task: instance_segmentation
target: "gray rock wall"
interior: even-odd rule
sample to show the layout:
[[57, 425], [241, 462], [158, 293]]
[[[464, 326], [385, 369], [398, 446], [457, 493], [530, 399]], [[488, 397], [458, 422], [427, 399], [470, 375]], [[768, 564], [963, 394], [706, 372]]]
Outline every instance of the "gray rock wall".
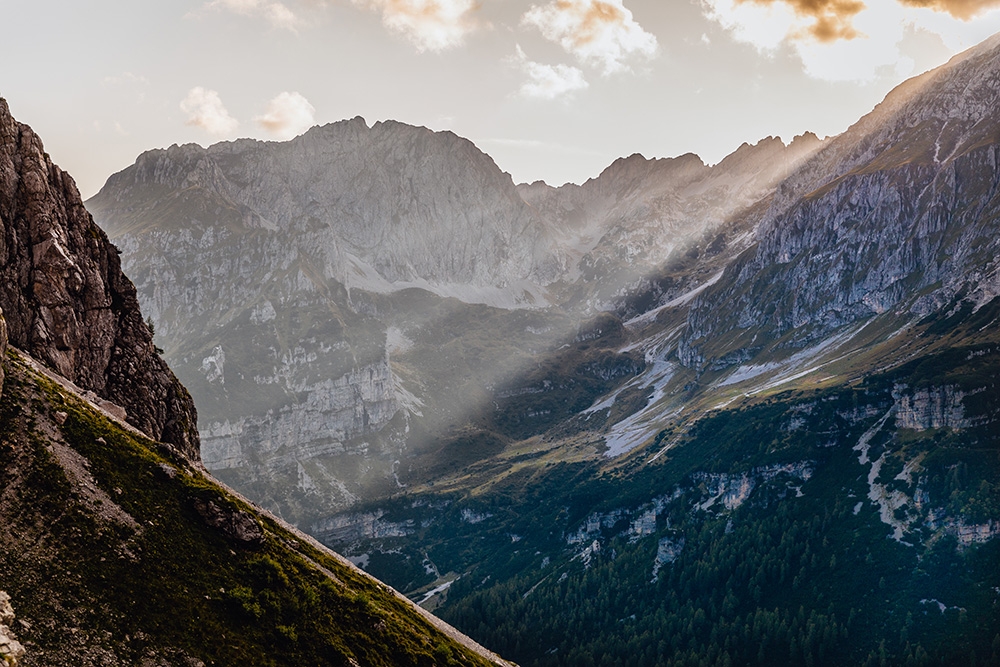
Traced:
[[[143, 153], [132, 167], [112, 176], [102, 191], [88, 203], [115, 238], [159, 222], [164, 210], [175, 221], [217, 223], [224, 217], [243, 227], [276, 231], [299, 238], [310, 233], [317, 239], [312, 247], [322, 255], [319, 270], [349, 285], [359, 276], [349, 269], [354, 262], [389, 282], [425, 281], [429, 283], [504, 287], [533, 276], [540, 230], [529, 207], [520, 199], [510, 178], [470, 142], [446, 131], [439, 133], [390, 121], [368, 127], [362, 118], [314, 128], [292, 141], [279, 143], [244, 140], [216, 144], [206, 149], [191, 144]], [[156, 200], [167, 190], [191, 194]]]
[[911, 429], [919, 431], [942, 428], [961, 429], [970, 427], [973, 423], [966, 417], [963, 400], [966, 394], [954, 386], [945, 386], [921, 389], [910, 391], [904, 386], [896, 386], [893, 395], [896, 400], [896, 427], [902, 429]]
[[[757, 243], [728, 268], [722, 279], [694, 301], [678, 351], [683, 364], [693, 367], [718, 367], [740, 362], [791, 331], [789, 344], [806, 345], [845, 325], [889, 312], [912, 318], [928, 315], [960, 297], [978, 307], [1000, 295], [1000, 241], [996, 234], [1000, 204], [1000, 142], [994, 129], [1000, 124], [1000, 80], [995, 63], [1000, 56], [1000, 39], [994, 38], [938, 70], [908, 82], [889, 95], [879, 107], [830, 144], [780, 186], [757, 232]], [[752, 330], [756, 348], [740, 338]]]
[[387, 359], [354, 370], [338, 378], [326, 378], [302, 388], [299, 393], [300, 399], [278, 410], [264, 414], [243, 415], [234, 420], [213, 421], [203, 426], [202, 435], [203, 460], [209, 469], [217, 470], [247, 466], [254, 461], [267, 460], [266, 468], [280, 468], [296, 461], [345, 452], [345, 441], [379, 432], [393, 418], [400, 407], [395, 394], [392, 373]]

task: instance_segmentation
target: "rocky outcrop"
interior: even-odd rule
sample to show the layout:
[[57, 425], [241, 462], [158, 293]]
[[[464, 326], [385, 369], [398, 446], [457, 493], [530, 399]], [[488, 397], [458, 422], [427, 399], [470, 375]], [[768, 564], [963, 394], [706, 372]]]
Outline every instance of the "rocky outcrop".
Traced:
[[448, 132], [436, 132], [391, 121], [376, 123], [370, 128], [361, 117], [314, 128], [292, 141], [280, 143], [243, 140], [216, 144], [207, 149], [192, 144], [145, 152], [133, 166], [113, 176], [88, 205], [113, 237], [139, 234], [167, 218], [173, 230], [188, 229], [198, 238], [224, 219], [230, 230], [278, 230], [293, 248], [300, 239], [317, 255], [318, 271], [347, 285], [385, 290], [398, 283], [506, 288], [529, 278], [544, 278], [536, 253], [540, 241], [538, 225], [529, 207], [519, 198], [510, 177], [467, 140]]
[[659, 540], [652, 570], [652, 577], [651, 581], [655, 582], [663, 565], [672, 563], [678, 558], [683, 551], [686, 539], [683, 536], [678, 538], [668, 536]]
[[415, 532], [414, 521], [393, 522], [381, 519], [385, 514], [381, 509], [373, 512], [354, 513], [329, 517], [315, 523], [310, 528], [309, 532], [325, 542], [347, 542], [360, 539], [378, 539], [396, 537], [404, 537]]
[[260, 546], [264, 540], [264, 532], [259, 522], [249, 513], [235, 508], [227, 507], [225, 503], [209, 499], [198, 498], [194, 500], [194, 507], [207, 525], [218, 530], [227, 537], [241, 544], [249, 546]]
[[973, 424], [965, 415], [963, 400], [965, 393], [953, 386], [920, 389], [908, 392], [906, 387], [897, 386], [894, 390], [896, 427], [902, 429], [911, 429], [919, 431], [942, 428], [955, 429], [967, 428]]
[[19, 661], [25, 654], [25, 650], [9, 627], [15, 619], [14, 611], [10, 602], [10, 596], [4, 591], [0, 591], [0, 661], [9, 667], [16, 667]]
[[740, 474], [710, 473], [700, 472], [692, 475], [692, 479], [695, 484], [704, 489], [703, 494], [707, 499], [697, 505], [698, 509], [705, 510], [720, 502], [728, 510], [735, 510], [748, 499], [758, 485], [782, 475], [797, 479], [806, 482], [813, 476], [814, 466], [811, 462], [798, 462], [759, 467]]
[[216, 470], [246, 466], [252, 461], [269, 460], [268, 467], [280, 468], [295, 461], [307, 460], [315, 456], [345, 453], [345, 444], [352, 439], [378, 432], [390, 421], [399, 409], [392, 373], [387, 358], [354, 370], [338, 378], [326, 378], [297, 388], [300, 399], [275, 411], [256, 415], [246, 415], [234, 420], [215, 421], [205, 424], [203, 432], [203, 460], [210, 469]]
[[954, 525], [949, 532], [953, 531], [960, 546], [967, 547], [973, 544], [986, 542], [1000, 535], [1000, 522], [990, 520], [986, 523], [969, 525], [961, 521]]
[[4, 311], [10, 344], [19, 347], [71, 381], [126, 409], [128, 421], [151, 437], [174, 445], [190, 458], [199, 458], [194, 402], [153, 348], [151, 333], [141, 315], [134, 286], [122, 272], [117, 251], [86, 210], [72, 178], [52, 163], [39, 138], [30, 128], [13, 120], [5, 101], [0, 100], [0, 306]]
[[697, 155], [687, 154], [673, 158], [649, 159], [637, 154], [617, 160], [596, 177], [579, 186], [568, 184], [556, 189], [541, 182], [518, 186], [519, 194], [545, 219], [562, 280], [591, 282], [599, 293], [612, 294], [630, 281], [656, 270], [675, 253], [682, 255], [701, 244], [710, 252], [718, 251], [704, 238], [737, 212], [768, 196], [779, 182], [823, 146], [823, 142], [809, 132], [786, 144], [779, 138], [768, 137], [753, 145], [745, 144], [714, 166], [705, 165]]

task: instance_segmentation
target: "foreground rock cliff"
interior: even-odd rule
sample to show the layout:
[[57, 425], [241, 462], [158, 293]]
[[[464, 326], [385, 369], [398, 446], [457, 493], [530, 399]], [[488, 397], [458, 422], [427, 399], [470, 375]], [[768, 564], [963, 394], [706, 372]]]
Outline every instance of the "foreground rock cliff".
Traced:
[[86, 210], [72, 178], [52, 163], [37, 135], [29, 127], [14, 120], [4, 99], [0, 100], [0, 302], [6, 321], [10, 344], [25, 351], [81, 387], [125, 409], [128, 421], [154, 439], [172, 444], [194, 461], [200, 456], [196, 411], [191, 397], [155, 351], [151, 332], [141, 316], [134, 286], [122, 272], [117, 251]]
[[51, 163], [31, 129], [12, 120], [5, 102], [0, 99], [0, 212], [3, 224], [0, 304], [0, 664], [25, 667], [265, 665], [482, 666], [509, 664], [304, 535], [256, 507], [210, 477], [198, 463], [198, 444], [192, 400], [156, 353], [130, 283], [119, 269], [117, 254], [83, 208], [71, 179]]

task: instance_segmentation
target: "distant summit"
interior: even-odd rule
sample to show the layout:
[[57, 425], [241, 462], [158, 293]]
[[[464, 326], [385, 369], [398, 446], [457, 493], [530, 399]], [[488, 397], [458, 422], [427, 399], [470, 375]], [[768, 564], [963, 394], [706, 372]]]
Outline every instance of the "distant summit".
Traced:
[[259, 229], [281, 232], [293, 245], [308, 238], [308, 248], [319, 253], [317, 269], [348, 286], [380, 291], [391, 290], [393, 285], [417, 284], [446, 291], [448, 284], [493, 289], [520, 297], [513, 287], [520, 281], [543, 282], [540, 257], [536, 257], [540, 228], [529, 209], [519, 198], [509, 177], [471, 143], [449, 132], [436, 132], [387, 120], [368, 127], [361, 117], [312, 129], [296, 139], [284, 143], [244, 140], [215, 144], [206, 150], [191, 144], [143, 153], [134, 166], [112, 176], [102, 190], [87, 204], [114, 238], [170, 228], [224, 225], [234, 232]]

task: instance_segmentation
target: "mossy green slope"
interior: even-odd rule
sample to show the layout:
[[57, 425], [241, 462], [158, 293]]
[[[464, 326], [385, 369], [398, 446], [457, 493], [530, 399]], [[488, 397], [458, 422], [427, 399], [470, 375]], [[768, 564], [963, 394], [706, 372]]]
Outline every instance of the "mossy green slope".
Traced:
[[[24, 665], [470, 665], [507, 664], [409, 606], [392, 591], [233, 495], [173, 450], [118, 426], [80, 398], [33, 370], [13, 351], [4, 359], [7, 371], [0, 406], [0, 588], [10, 593], [20, 621], [19, 636], [28, 650]], [[230, 521], [241, 519], [250, 531], [226, 530], [203, 517], [208, 502]]]

